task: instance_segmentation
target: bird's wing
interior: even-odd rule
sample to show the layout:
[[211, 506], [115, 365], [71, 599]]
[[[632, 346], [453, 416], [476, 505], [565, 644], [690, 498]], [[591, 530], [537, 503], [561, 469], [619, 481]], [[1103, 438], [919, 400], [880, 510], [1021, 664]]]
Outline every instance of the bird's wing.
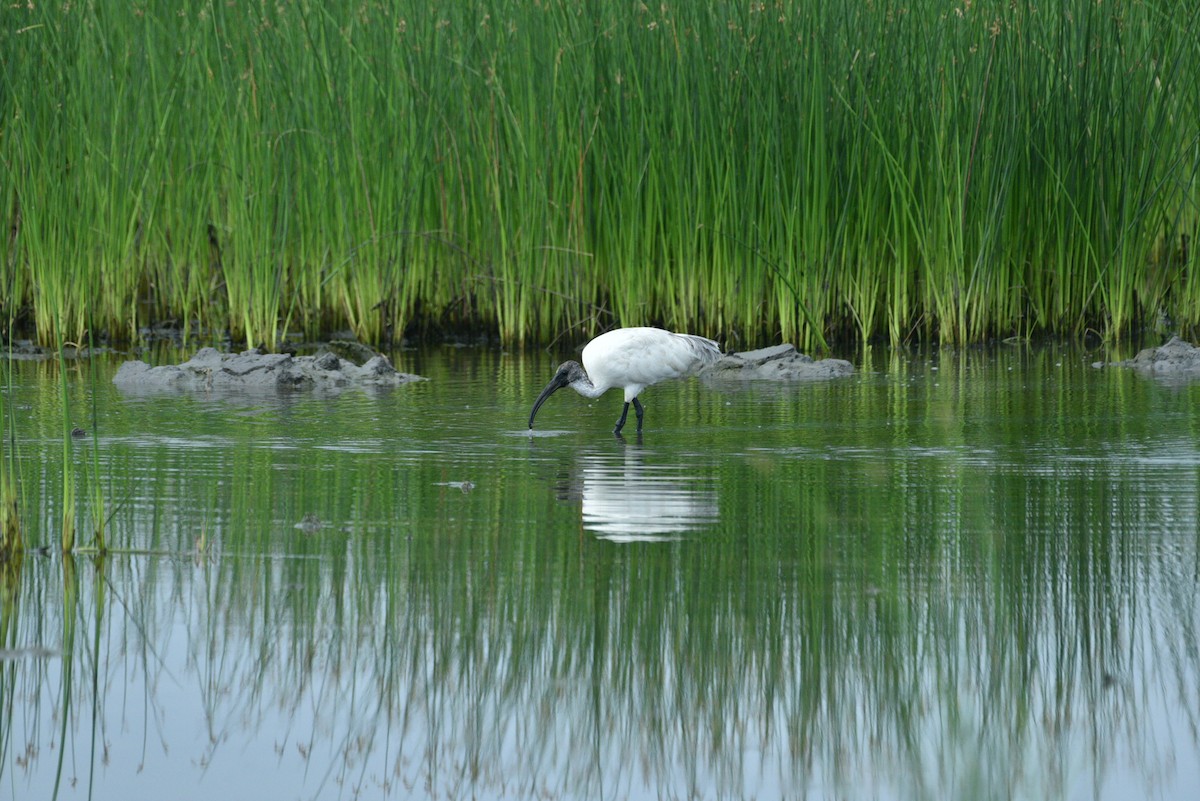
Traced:
[[588, 372], [594, 382], [602, 382], [608, 386], [636, 387], [634, 394], [642, 388], [665, 380], [687, 376], [721, 356], [716, 342], [699, 336], [675, 333], [656, 328], [628, 328], [618, 330], [595, 340], [585, 350], [583, 356]]

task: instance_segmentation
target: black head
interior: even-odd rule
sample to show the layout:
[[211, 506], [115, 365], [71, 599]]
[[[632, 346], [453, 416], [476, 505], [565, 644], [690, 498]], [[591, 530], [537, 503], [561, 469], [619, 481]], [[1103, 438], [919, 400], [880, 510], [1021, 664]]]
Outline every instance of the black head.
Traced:
[[542, 391], [537, 398], [531, 412], [529, 419], [529, 428], [533, 429], [534, 419], [540, 407], [554, 392], [579, 380], [586, 380], [587, 376], [581, 365], [574, 361], [566, 361], [560, 365], [551, 381]]

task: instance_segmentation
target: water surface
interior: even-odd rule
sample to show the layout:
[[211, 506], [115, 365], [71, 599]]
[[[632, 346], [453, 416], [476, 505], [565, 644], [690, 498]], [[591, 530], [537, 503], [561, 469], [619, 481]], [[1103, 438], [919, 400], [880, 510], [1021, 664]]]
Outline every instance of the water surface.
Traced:
[[592, 402], [563, 391], [542, 407], [535, 436], [524, 430], [531, 402], [554, 371], [551, 356], [444, 347], [395, 355], [398, 366], [432, 380], [394, 390], [277, 396], [122, 394], [110, 384], [116, 362], [70, 368], [68, 417], [89, 434], [70, 443], [82, 542], [102, 517], [112, 552], [104, 558], [57, 555], [63, 493], [62, 394], [54, 365], [6, 364], [15, 440], [27, 539], [35, 549], [6, 571], [0, 632], [0, 793], [20, 798], [291, 798], [1190, 798], [1200, 784], [1199, 497], [1200, 387], [1156, 383], [1124, 371], [1092, 369], [1095, 353], [1051, 347], [854, 355], [860, 376], [816, 385], [670, 383], [646, 391], [646, 432], [613, 438], [619, 393]]

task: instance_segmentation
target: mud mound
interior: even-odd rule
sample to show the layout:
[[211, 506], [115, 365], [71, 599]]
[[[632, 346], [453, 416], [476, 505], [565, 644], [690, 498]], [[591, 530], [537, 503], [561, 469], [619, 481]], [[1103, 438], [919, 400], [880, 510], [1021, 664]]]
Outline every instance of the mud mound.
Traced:
[[855, 374], [856, 369], [850, 362], [838, 359], [815, 360], [811, 357], [800, 353], [790, 343], [762, 349], [738, 353], [725, 354], [701, 373], [702, 377], [708, 380], [770, 380], [783, 381], [826, 380]]
[[1143, 349], [1132, 359], [1124, 361], [1108, 363], [1108, 366], [1117, 366], [1128, 367], [1145, 374], [1163, 378], [1200, 378], [1200, 349], [1175, 336], [1170, 341], [1159, 347]]
[[190, 359], [178, 365], [152, 366], [140, 360], [123, 363], [114, 377], [114, 383], [122, 389], [135, 390], [222, 391], [276, 391], [362, 387], [391, 387], [426, 379], [394, 370], [387, 357], [376, 354], [360, 366], [329, 352], [308, 356], [263, 353], [255, 349], [236, 354], [226, 354], [206, 346]]

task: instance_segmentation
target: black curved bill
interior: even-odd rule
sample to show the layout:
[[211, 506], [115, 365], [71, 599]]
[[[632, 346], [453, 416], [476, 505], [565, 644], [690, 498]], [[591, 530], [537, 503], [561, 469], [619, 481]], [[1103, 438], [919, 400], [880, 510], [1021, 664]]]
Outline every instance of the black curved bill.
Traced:
[[529, 417], [529, 429], [533, 429], [534, 423], [534, 419], [539, 409], [546, 400], [556, 391], [567, 385], [560, 375], [556, 375], [552, 380], [542, 391], [536, 400]]

